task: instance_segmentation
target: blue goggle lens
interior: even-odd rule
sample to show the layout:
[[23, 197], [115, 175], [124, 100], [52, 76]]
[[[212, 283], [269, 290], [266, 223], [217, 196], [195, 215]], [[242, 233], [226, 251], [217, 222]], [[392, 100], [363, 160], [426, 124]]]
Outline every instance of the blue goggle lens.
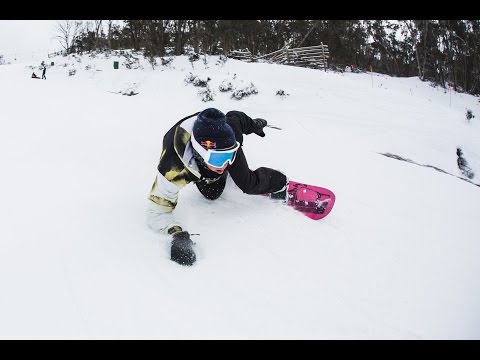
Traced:
[[214, 167], [221, 168], [225, 165], [226, 161], [232, 164], [234, 160], [236, 152], [213, 152], [212, 154], [211, 152], [208, 160], [207, 163]]

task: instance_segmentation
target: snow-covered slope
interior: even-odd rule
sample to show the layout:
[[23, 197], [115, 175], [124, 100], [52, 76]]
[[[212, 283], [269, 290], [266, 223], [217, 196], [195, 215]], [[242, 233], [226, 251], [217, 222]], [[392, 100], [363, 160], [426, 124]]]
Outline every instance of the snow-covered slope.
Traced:
[[[32, 66], [40, 76], [39, 62], [0, 66], [1, 125], [0, 146], [2, 169], [0, 247], [0, 338], [163, 339], [480, 339], [479, 229], [480, 188], [458, 177], [480, 184], [480, 112], [478, 98], [435, 88], [415, 78], [393, 78], [378, 74], [341, 73], [209, 57], [190, 62], [187, 57], [173, 58], [169, 64], [152, 66], [146, 59], [114, 54], [48, 58], [47, 80], [31, 79]], [[208, 107], [243, 111], [254, 117], [261, 117], [283, 130], [266, 129], [266, 137], [245, 136], [244, 150], [252, 170], [263, 165], [284, 171], [291, 179], [327, 187], [335, 192], [338, 201], [328, 218], [316, 222], [265, 197], [244, 195], [230, 180], [222, 197], [212, 203], [201, 196], [194, 185], [182, 189], [175, 215], [189, 232], [199, 234], [193, 237], [198, 260], [193, 267], [185, 268], [169, 260], [169, 238], [153, 233], [145, 224], [145, 205], [156, 171], [164, 133], [179, 119]], [[203, 89], [184, 80], [195, 76], [207, 82], [213, 101], [204, 102], [198, 91]], [[458, 168], [456, 150], [459, 146], [475, 176], [468, 180]], [[253, 85], [259, 93], [237, 100], [230, 97], [235, 89], [251, 89]], [[383, 152], [435, 167], [448, 173], [383, 156]], [[230, 81], [233, 90], [222, 92], [218, 87]], [[468, 121], [465, 116], [469, 109], [475, 117]], [[288, 96], [275, 95], [282, 89]]]

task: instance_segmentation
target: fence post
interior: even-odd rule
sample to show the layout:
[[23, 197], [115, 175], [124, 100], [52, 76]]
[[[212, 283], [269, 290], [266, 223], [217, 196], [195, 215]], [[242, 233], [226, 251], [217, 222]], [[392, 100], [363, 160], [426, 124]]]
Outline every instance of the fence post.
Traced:
[[325, 49], [322, 41], [321, 43], [322, 48], [322, 52], [323, 64], [324, 70], [326, 73], [326, 66], [327, 66], [325, 54]]

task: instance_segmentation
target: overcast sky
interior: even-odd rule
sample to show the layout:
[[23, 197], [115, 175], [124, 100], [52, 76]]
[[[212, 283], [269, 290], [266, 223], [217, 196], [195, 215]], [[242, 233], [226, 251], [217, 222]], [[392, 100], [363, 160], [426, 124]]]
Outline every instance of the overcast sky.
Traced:
[[57, 20], [0, 20], [0, 54], [5, 56], [16, 55], [23, 57], [27, 57], [39, 52], [53, 52], [61, 48], [60, 43], [55, 39], [56, 33], [55, 29]]

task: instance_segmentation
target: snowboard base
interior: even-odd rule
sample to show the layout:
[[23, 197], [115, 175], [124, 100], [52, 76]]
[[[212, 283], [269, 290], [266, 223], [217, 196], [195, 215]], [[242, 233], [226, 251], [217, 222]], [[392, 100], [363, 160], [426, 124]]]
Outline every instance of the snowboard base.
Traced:
[[287, 205], [302, 213], [306, 216], [314, 220], [318, 220], [327, 216], [331, 211], [335, 202], [335, 195], [331, 190], [321, 187], [297, 182], [290, 180], [288, 186], [287, 201]]

